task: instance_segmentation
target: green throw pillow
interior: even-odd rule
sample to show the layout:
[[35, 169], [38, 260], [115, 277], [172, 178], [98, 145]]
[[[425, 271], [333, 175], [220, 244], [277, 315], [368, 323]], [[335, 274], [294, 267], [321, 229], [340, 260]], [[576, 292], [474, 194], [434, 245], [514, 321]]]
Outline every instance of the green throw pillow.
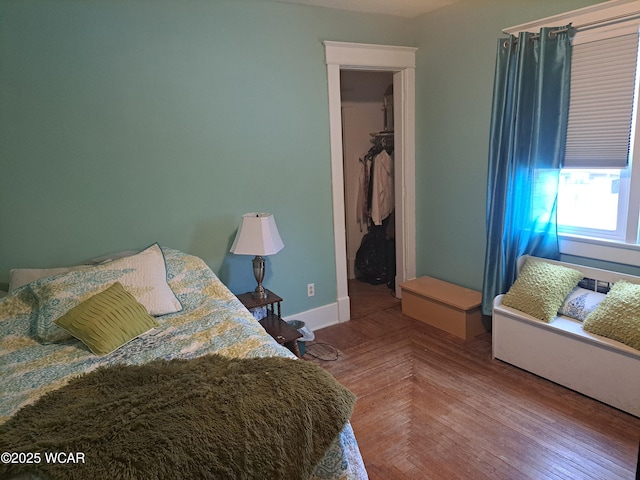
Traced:
[[583, 327], [585, 331], [619, 341], [636, 349], [640, 350], [640, 285], [622, 281], [616, 282], [596, 309], [585, 319]]
[[518, 277], [512, 286], [502, 299], [502, 304], [519, 310], [545, 322], [551, 322], [555, 317], [565, 298], [584, 276], [580, 271], [560, 265], [549, 263], [538, 259], [528, 258], [521, 270]]
[[148, 314], [144, 306], [137, 301], [133, 295], [126, 291], [120, 283], [116, 282], [112, 286], [88, 299], [70, 310], [62, 316], [55, 320], [56, 324], [67, 331], [80, 340], [96, 355], [106, 355], [127, 343], [143, 333], [158, 325], [155, 319]]

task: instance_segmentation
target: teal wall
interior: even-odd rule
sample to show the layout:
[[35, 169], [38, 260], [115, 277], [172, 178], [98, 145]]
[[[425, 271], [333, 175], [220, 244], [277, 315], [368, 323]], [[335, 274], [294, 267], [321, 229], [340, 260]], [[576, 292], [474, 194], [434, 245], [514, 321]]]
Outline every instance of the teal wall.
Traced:
[[[323, 39], [412, 46], [415, 36], [411, 20], [262, 1], [238, 0], [13, 0], [0, 0], [0, 282], [7, 283], [9, 268], [69, 265], [110, 252], [144, 247], [155, 242], [201, 256], [237, 294], [255, 287], [250, 258], [227, 253], [244, 212], [265, 211], [273, 213], [286, 248], [268, 260], [267, 286], [284, 297], [283, 312], [286, 316], [336, 301], [327, 85]], [[306, 283], [315, 283], [316, 297], [306, 297]]]
[[[141, 248], [156, 242], [201, 256], [236, 293], [254, 288], [249, 257], [227, 253], [243, 213], [259, 210], [273, 212], [286, 248], [268, 259], [266, 285], [284, 297], [285, 316], [336, 302], [332, 215], [327, 85], [322, 40], [417, 46], [416, 109], [417, 271], [473, 288], [481, 288], [485, 243], [485, 188], [490, 109], [496, 39], [503, 28], [597, 3], [591, 0], [464, 0], [415, 19], [364, 14], [256, 0], [0, 0], [0, 283], [7, 283], [9, 268], [65, 266], [114, 251]], [[306, 284], [314, 282], [317, 296], [306, 298]]]
[[591, 0], [464, 0], [458, 3], [417, 18], [416, 118], [417, 240], [417, 275], [430, 275], [474, 289], [481, 290], [484, 264], [487, 158], [496, 45], [501, 29], [598, 3]]

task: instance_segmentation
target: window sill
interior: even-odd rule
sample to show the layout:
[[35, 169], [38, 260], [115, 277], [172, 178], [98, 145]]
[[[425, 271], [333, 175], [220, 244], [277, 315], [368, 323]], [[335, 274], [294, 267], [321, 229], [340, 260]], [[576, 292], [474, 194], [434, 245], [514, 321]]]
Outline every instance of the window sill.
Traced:
[[559, 236], [560, 253], [563, 254], [583, 257], [598, 260], [640, 267], [640, 245], [634, 244], [630, 244], [591, 238], [564, 234]]

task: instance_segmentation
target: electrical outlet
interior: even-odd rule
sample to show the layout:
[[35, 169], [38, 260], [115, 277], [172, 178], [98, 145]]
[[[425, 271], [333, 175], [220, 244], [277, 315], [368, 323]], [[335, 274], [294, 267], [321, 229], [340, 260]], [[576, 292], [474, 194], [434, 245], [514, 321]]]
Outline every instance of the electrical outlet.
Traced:
[[307, 285], [307, 293], [308, 297], [311, 297], [315, 295], [315, 287], [313, 283], [311, 283]]

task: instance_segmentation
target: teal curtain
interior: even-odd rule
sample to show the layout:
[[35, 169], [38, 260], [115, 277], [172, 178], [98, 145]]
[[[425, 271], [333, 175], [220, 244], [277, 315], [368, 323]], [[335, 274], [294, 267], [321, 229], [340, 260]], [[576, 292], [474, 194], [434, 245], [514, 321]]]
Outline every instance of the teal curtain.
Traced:
[[569, 26], [561, 28], [543, 28], [539, 34], [522, 33], [517, 37], [499, 39], [496, 62], [490, 133], [487, 191], [486, 246], [482, 305], [484, 314], [491, 315], [493, 297], [506, 292], [515, 279], [517, 258], [525, 253], [546, 258], [558, 258], [559, 254], [556, 226], [556, 208], [559, 171], [564, 153], [568, 115], [571, 55], [570, 30]]

